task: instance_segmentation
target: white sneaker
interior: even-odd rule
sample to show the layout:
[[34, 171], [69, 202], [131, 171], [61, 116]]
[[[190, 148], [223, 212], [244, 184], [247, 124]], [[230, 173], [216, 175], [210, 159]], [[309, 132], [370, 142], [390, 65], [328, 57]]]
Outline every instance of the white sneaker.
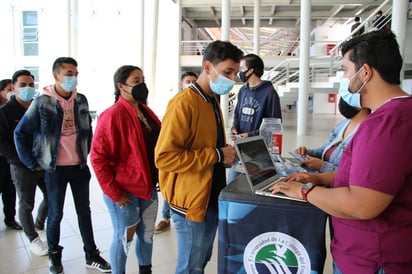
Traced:
[[32, 253], [38, 256], [44, 256], [48, 254], [48, 246], [38, 237], [31, 242], [29, 248]]
[[47, 235], [45, 230], [41, 230], [37, 232], [39, 233], [38, 234], [42, 242], [44, 242], [45, 245], [47, 245]]

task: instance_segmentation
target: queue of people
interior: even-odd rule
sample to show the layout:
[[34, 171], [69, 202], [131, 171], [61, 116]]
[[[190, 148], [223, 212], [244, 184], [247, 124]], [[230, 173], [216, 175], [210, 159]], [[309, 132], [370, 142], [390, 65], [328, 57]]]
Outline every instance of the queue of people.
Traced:
[[[62, 254], [63, 246], [59, 245], [60, 239], [60, 230], [67, 185], [70, 184], [77, 215], [80, 232], [84, 244], [85, 260], [86, 267], [96, 269], [102, 272], [110, 272], [111, 268], [109, 263], [101, 257], [94, 241], [89, 196], [89, 185], [91, 174], [87, 165], [87, 158], [90, 148], [92, 136], [91, 120], [86, 97], [76, 91], [78, 73], [76, 60], [70, 57], [59, 57], [55, 61], [52, 68], [55, 83], [45, 87], [42, 94], [35, 99], [36, 94], [33, 75], [27, 70], [20, 70], [15, 72], [11, 80], [13, 94], [4, 106], [0, 108], [1, 126], [0, 124], [1, 153], [6, 157], [10, 164], [11, 176], [19, 197], [19, 217], [25, 234], [30, 242], [29, 248], [32, 253], [39, 256], [48, 255], [49, 261], [49, 274], [64, 273], [62, 262]], [[38, 186], [43, 193], [43, 199], [38, 208], [38, 212], [35, 222], [32, 215], [35, 202], [35, 193]], [[46, 229], [47, 242], [40, 238], [39, 231]]]
[[[214, 41], [204, 50], [201, 74], [191, 83], [180, 82], [184, 88], [171, 99], [162, 123], [147, 103], [149, 91], [145, 84], [143, 70], [137, 66], [127, 65], [119, 67], [114, 74], [114, 104], [100, 114], [96, 129], [93, 136], [87, 98], [77, 91], [77, 61], [70, 57], [57, 58], [53, 65], [54, 84], [45, 87], [42, 94], [35, 99], [34, 78], [29, 71], [17, 71], [11, 81], [13, 94], [0, 111], [0, 119], [9, 122], [8, 128], [0, 126], [1, 152], [11, 165], [11, 176], [19, 196], [19, 218], [26, 236], [34, 246], [39, 237], [37, 230], [43, 228], [47, 216], [47, 242], [38, 242], [39, 250], [29, 248], [34, 254], [49, 256], [50, 273], [63, 273], [60, 227], [67, 185], [71, 185], [85, 256], [86, 266], [103, 272], [126, 273], [126, 263], [129, 249], [136, 235], [135, 250], [141, 274], [152, 274], [153, 236], [155, 232], [158, 203], [157, 184], [171, 214], [164, 219], [172, 219], [175, 225], [177, 244], [177, 261], [175, 273], [203, 273], [211, 257], [218, 224], [218, 195], [226, 185], [226, 170], [239, 161], [234, 147], [226, 143], [225, 127], [218, 99], [219, 95], [227, 94], [234, 87], [236, 74], [246, 83], [240, 96], [258, 96], [256, 87], [266, 86], [266, 82], [254, 84], [261, 77], [259, 56], [243, 55], [242, 51], [230, 42]], [[409, 250], [412, 240], [408, 237], [412, 230], [411, 148], [407, 145], [412, 126], [408, 115], [412, 105], [412, 98], [399, 87], [402, 60], [395, 37], [391, 32], [374, 31], [354, 38], [341, 45], [344, 75], [341, 80], [339, 110], [346, 119], [336, 126], [326, 143], [316, 150], [298, 146], [296, 152], [310, 157], [304, 163], [320, 173], [296, 173], [271, 188], [272, 193], [281, 192], [293, 198], [303, 199], [331, 215], [332, 234], [331, 245], [334, 273], [409, 273], [412, 268], [412, 256]], [[110, 263], [101, 257], [94, 240], [89, 195], [90, 171], [86, 162], [90, 150], [90, 159], [111, 218], [113, 233], [110, 250]], [[245, 99], [236, 107], [239, 111], [231, 132], [244, 138], [255, 134], [256, 124], [241, 124]], [[32, 216], [35, 190], [37, 186], [44, 192], [44, 199], [35, 222]], [[263, 96], [270, 99], [268, 107], [276, 118], [276, 91], [271, 90]], [[31, 186], [28, 194], [22, 184]]]

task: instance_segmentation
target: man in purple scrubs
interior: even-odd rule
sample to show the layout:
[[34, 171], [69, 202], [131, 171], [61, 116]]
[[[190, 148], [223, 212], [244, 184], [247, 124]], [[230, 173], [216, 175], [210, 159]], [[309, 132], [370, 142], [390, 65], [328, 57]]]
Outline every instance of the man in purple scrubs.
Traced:
[[[289, 196], [304, 199], [323, 210], [332, 216], [333, 236], [331, 243], [331, 251], [334, 262], [334, 273], [391, 273], [404, 274], [411, 273], [412, 267], [412, 193], [412, 122], [410, 115], [412, 107], [412, 97], [400, 88], [400, 73], [402, 66], [402, 59], [394, 34], [390, 32], [371, 32], [348, 41], [341, 46], [343, 57], [342, 65], [344, 73], [339, 91], [342, 98], [352, 106], [369, 108], [373, 111], [363, 122], [344, 152], [337, 172], [317, 174], [296, 174], [289, 176], [288, 181], [277, 184], [272, 188], [272, 192], [282, 192]], [[316, 185], [331, 185], [330, 189]]]

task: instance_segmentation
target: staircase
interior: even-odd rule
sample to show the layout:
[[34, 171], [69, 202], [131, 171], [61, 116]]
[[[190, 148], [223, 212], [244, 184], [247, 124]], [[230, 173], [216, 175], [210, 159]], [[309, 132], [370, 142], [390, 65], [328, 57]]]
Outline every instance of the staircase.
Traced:
[[[335, 47], [331, 49], [328, 56], [315, 57], [311, 57], [309, 62], [310, 66], [309, 80], [310, 84], [309, 96], [319, 93], [323, 93], [327, 94], [334, 93], [338, 93], [340, 79], [343, 74], [341, 70], [341, 61], [342, 57], [338, 54], [340, 44], [351, 37], [352, 33], [347, 38], [341, 41], [337, 42]], [[268, 80], [272, 82], [279, 94], [281, 103], [282, 109], [289, 109], [293, 106], [295, 106], [298, 99], [299, 83], [299, 58], [288, 58], [262, 76], [262, 79]], [[412, 79], [412, 61], [406, 52], [404, 63], [404, 79]], [[407, 37], [406, 42], [405, 49], [412, 47], [412, 37]], [[390, 19], [392, 10], [390, 8], [384, 11], [385, 17]], [[359, 28], [371, 19], [374, 14], [373, 12], [359, 27]], [[412, 21], [409, 16], [408, 27], [412, 27]], [[372, 25], [367, 31], [377, 30]], [[352, 32], [355, 33], [358, 29], [356, 29]]]
[[[272, 82], [279, 94], [282, 108], [288, 106], [295, 105], [298, 98], [299, 84], [299, 62], [298, 58], [291, 58], [286, 60], [271, 70], [262, 77], [263, 78]], [[309, 95], [312, 95], [316, 93], [338, 93], [340, 78], [342, 74], [340, 61], [341, 57], [337, 58], [331, 66], [331, 56], [325, 56], [323, 57], [312, 57], [310, 61], [310, 72], [309, 76], [310, 84], [310, 88]]]

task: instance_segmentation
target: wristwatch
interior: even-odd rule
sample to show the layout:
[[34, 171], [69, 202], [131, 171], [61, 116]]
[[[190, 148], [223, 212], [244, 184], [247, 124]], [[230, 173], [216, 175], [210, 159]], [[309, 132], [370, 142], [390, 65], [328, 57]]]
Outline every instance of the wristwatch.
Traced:
[[310, 182], [303, 184], [302, 189], [301, 187], [301, 192], [303, 199], [303, 200], [307, 201], [307, 196], [310, 191], [313, 190], [313, 189], [316, 185]]

